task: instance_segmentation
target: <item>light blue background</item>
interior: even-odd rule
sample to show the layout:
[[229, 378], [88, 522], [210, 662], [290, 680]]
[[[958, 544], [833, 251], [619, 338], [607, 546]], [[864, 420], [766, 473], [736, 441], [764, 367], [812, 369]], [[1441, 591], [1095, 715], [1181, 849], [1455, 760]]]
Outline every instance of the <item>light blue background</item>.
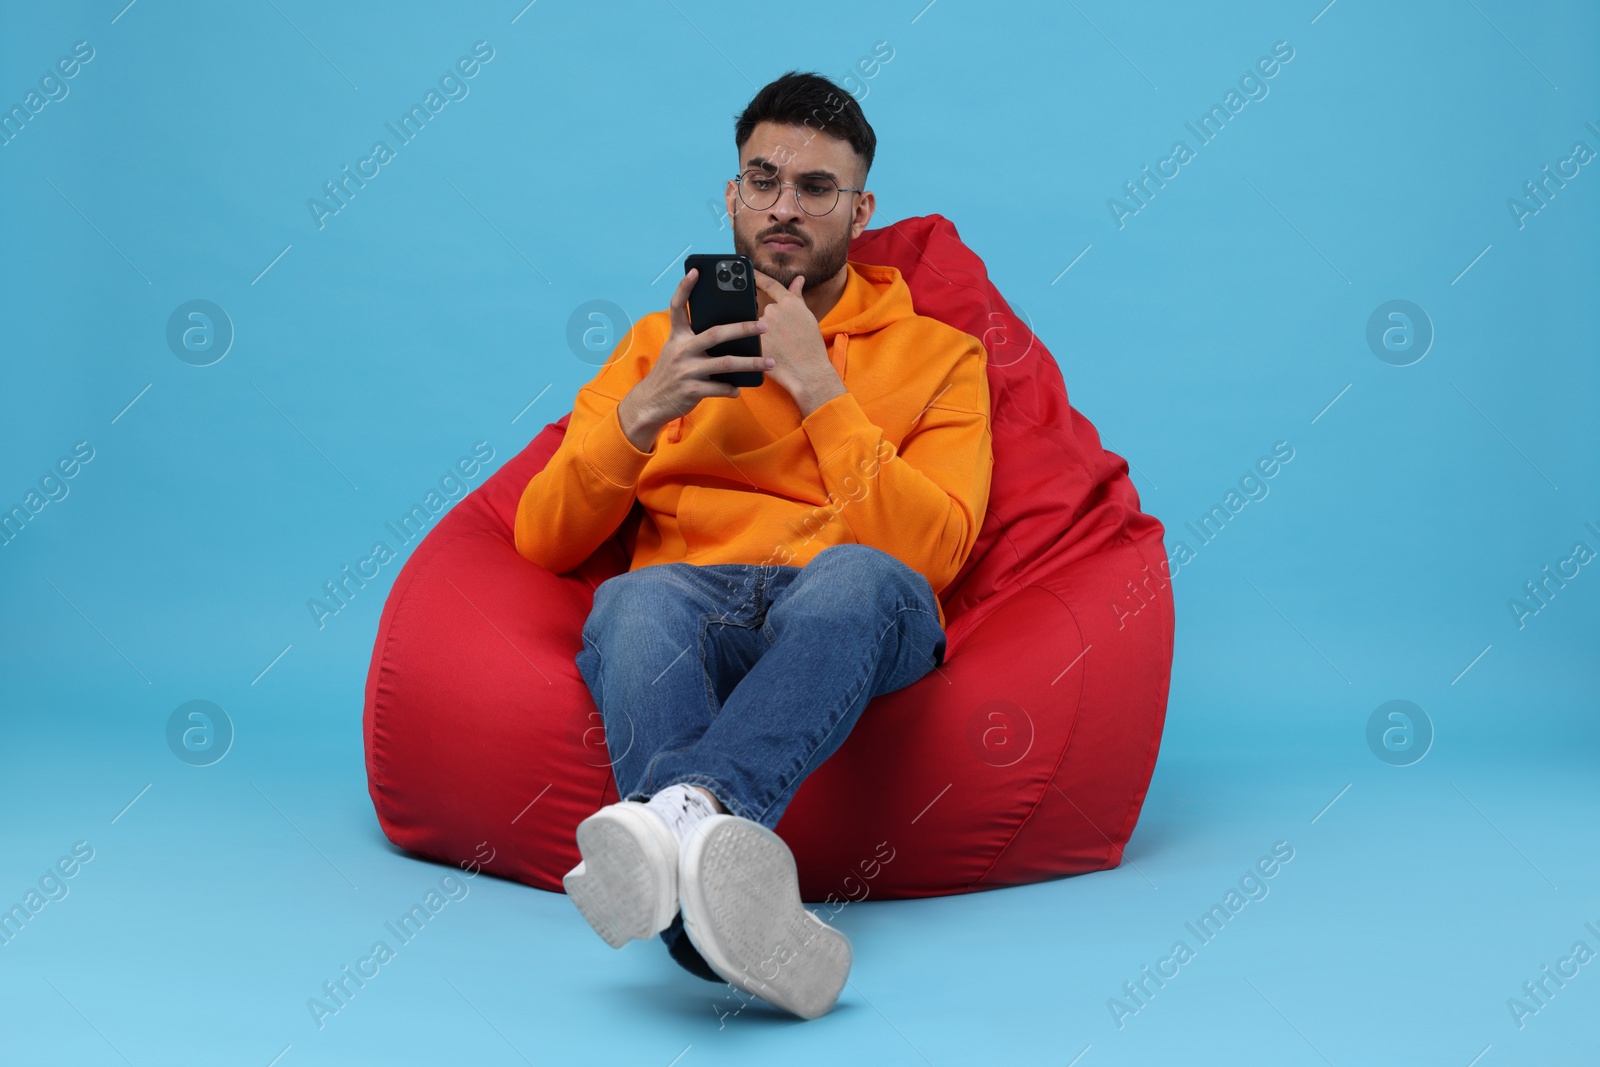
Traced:
[[[1507, 603], [1581, 541], [1600, 551], [1596, 363], [1600, 165], [1590, 163], [1519, 229], [1506, 203], [1581, 140], [1600, 151], [1599, 14], [1587, 3], [1164, 3], [779, 5], [751, 18], [699, 1], [319, 5], [295, 0], [109, 2], [0, 7], [0, 103], [10, 108], [80, 39], [96, 54], [0, 153], [0, 505], [10, 508], [80, 439], [96, 455], [0, 554], [4, 822], [0, 905], [10, 905], [80, 839], [96, 855], [0, 954], [1, 1060], [22, 1063], [642, 1062], [1111, 1063], [1594, 1063], [1600, 1056], [1600, 962], [1589, 965], [1519, 1030], [1505, 1002], [1600, 924], [1595, 645], [1600, 575], [1588, 565], [1519, 630]], [[566, 345], [567, 320], [585, 300], [610, 299], [635, 317], [664, 306], [684, 252], [731, 248], [714, 206], [733, 164], [732, 121], [758, 86], [792, 67], [855, 80], [878, 136], [875, 226], [934, 211], [949, 217], [1060, 362], [1074, 404], [1131, 463], [1145, 507], [1167, 523], [1169, 548], [1279, 440], [1295, 457], [1176, 577], [1177, 650], [1162, 758], [1126, 863], [1118, 870], [970, 897], [857, 906], [838, 920], [857, 945], [856, 971], [834, 1014], [804, 1025], [752, 1008], [718, 1026], [715, 987], [683, 974], [654, 944], [611, 954], [561, 897], [482, 877], [321, 1031], [304, 1004], [448, 870], [400, 855], [383, 841], [366, 796], [359, 724], [367, 659], [396, 560], [320, 630], [306, 604], [482, 440], [502, 463], [563, 412], [595, 368]], [[1297, 855], [1223, 933], [1120, 1030], [1105, 1004], [1280, 839]], [[305, 205], [481, 39], [495, 58], [321, 230]], [[1157, 160], [1279, 40], [1295, 57], [1120, 230], [1106, 202]], [[195, 769], [167, 750], [167, 717], [192, 698], [222, 705], [237, 734], [223, 761]], [[168, 316], [194, 298], [225, 308], [237, 336], [221, 362], [195, 368], [167, 348]], [[1393, 298], [1420, 304], [1437, 334], [1425, 359], [1391, 367], [1366, 346], [1368, 316]], [[1391, 698], [1424, 708], [1436, 736], [1421, 762], [1394, 768], [1367, 748], [1367, 717]], [[854, 66], [882, 40], [894, 57], [864, 81]]]

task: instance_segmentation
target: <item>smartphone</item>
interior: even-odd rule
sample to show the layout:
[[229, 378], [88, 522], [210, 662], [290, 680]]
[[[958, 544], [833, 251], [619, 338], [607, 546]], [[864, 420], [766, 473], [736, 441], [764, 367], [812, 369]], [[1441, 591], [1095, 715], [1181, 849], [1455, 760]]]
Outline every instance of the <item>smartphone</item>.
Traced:
[[[696, 254], [685, 257], [684, 272], [698, 268], [698, 275], [688, 298], [688, 310], [691, 327], [697, 334], [717, 325], [758, 320], [759, 316], [752, 264], [745, 255], [736, 254]], [[707, 350], [708, 355], [758, 357], [762, 354], [759, 335], [749, 335], [714, 345]], [[764, 384], [765, 374], [760, 369], [711, 374], [709, 379], [740, 387], [758, 387]]]

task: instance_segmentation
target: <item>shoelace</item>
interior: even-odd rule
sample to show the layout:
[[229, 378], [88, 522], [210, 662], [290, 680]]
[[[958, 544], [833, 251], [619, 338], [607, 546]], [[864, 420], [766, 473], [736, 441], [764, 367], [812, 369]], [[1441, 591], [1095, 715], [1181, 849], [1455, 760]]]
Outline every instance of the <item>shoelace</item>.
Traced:
[[651, 804], [653, 808], [667, 823], [681, 839], [692, 825], [715, 812], [709, 801], [696, 790], [691, 788], [682, 794], [680, 803], [663, 805]]

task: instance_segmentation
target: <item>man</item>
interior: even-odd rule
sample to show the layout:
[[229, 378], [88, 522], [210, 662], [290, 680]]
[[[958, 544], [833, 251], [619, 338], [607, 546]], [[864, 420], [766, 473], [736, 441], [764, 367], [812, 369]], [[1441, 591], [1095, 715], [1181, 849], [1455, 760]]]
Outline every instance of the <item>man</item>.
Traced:
[[[665, 310], [642, 317], [577, 399], [562, 445], [522, 494], [513, 529], [518, 553], [558, 574], [574, 569], [621, 528], [632, 557], [630, 569], [598, 586], [576, 662], [602, 716], [620, 800], [582, 821], [576, 835], [582, 861], [563, 879], [566, 892], [593, 927], [613, 948], [661, 934], [675, 960], [701, 978], [724, 980], [804, 1019], [826, 1014], [841, 992], [852, 961], [850, 940], [802, 907], [793, 855], [772, 829], [804, 778], [838, 749], [871, 698], [908, 686], [944, 662], [946, 618], [936, 594], [949, 585], [974, 548], [989, 497], [992, 463], [985, 350], [978, 339], [916, 312], [898, 269], [847, 262], [848, 242], [868, 228], [876, 198], [864, 188], [877, 140], [855, 100], [823, 76], [789, 72], [758, 92], [735, 123], [740, 175], [724, 191], [736, 248], [755, 268], [760, 320], [692, 332], [685, 306], [695, 275], [685, 275]], [[760, 357], [706, 356], [717, 342], [759, 335]], [[763, 370], [765, 385], [741, 389], [711, 380], [710, 374]]]

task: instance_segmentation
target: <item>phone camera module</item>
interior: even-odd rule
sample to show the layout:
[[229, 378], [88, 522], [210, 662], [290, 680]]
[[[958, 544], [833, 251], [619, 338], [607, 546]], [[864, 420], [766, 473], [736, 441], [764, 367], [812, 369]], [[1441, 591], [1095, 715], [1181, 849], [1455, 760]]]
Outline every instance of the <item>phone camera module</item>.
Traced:
[[737, 291], [747, 289], [749, 281], [744, 263], [736, 258], [715, 260], [715, 275], [718, 289], [724, 291]]

